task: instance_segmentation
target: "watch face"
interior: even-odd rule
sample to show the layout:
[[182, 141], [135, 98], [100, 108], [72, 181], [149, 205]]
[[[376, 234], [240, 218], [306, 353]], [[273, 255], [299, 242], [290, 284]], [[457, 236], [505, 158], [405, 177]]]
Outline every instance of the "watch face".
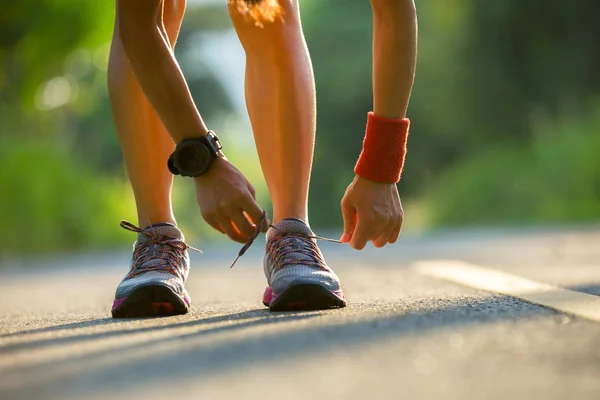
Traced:
[[182, 143], [177, 150], [174, 162], [181, 174], [185, 176], [199, 176], [207, 170], [212, 160], [212, 156], [210, 151], [204, 143], [196, 141], [191, 141], [186, 143]]

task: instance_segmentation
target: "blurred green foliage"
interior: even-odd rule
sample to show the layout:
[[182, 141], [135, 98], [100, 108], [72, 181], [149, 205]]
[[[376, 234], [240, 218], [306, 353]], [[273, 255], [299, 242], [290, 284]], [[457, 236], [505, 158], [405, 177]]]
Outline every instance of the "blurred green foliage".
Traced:
[[[74, 0], [23, 0], [3, 4], [0, 16], [0, 116], [0, 127], [3, 135], [26, 136], [50, 135], [61, 128], [61, 119], [91, 114], [97, 102], [93, 92], [88, 91], [86, 86], [94, 82], [80, 80], [99, 70], [106, 70], [106, 44], [113, 21], [114, 5], [110, 2], [95, 1], [85, 2]], [[62, 96], [50, 96], [52, 87], [48, 87], [51, 78], [64, 77], [69, 83], [68, 89], [61, 92]], [[72, 105], [55, 111], [60, 115], [48, 116], [38, 110], [56, 105]], [[65, 87], [65, 81], [55, 81], [54, 92], [60, 92], [60, 86]], [[56, 97], [54, 105], [44, 101], [45, 93], [47, 97]], [[74, 102], [79, 93], [82, 98]]]
[[125, 181], [107, 177], [100, 177], [80, 159], [75, 159], [64, 150], [46, 141], [35, 143], [27, 141], [10, 143], [0, 148], [0, 180], [3, 192], [0, 210], [0, 220], [5, 228], [0, 234], [3, 252], [36, 252], [117, 245], [130, 238], [129, 234], [118, 228], [118, 218], [134, 218], [131, 207], [133, 200]]
[[600, 134], [600, 108], [588, 118], [573, 120], [564, 116], [556, 122], [545, 120], [527, 146], [508, 143], [462, 162], [453, 168], [442, 173], [428, 197], [431, 222], [435, 225], [447, 224], [467, 225], [514, 224], [578, 222], [600, 219]]
[[[407, 163], [400, 189], [404, 200], [417, 205], [433, 226], [446, 225], [582, 221], [600, 218], [600, 169], [597, 96], [600, 85], [600, 56], [595, 47], [600, 28], [596, 21], [600, 4], [591, 0], [568, 2], [539, 0], [483, 2], [474, 0], [416, 1], [419, 18], [419, 64], [409, 112], [412, 124]], [[119, 219], [135, 217], [135, 205], [127, 181], [109, 107], [106, 86], [106, 67], [114, 14], [114, 2], [61, 0], [23, 1], [6, 3], [0, 16], [0, 217], [7, 229], [0, 230], [0, 254], [22, 250], [58, 250], [129, 242], [132, 236], [118, 228]], [[303, 24], [314, 65], [318, 97], [318, 132], [310, 199], [311, 224], [317, 228], [340, 226], [339, 201], [353, 175], [352, 168], [360, 150], [367, 113], [372, 107], [371, 78], [371, 14], [368, 0], [301, 0]], [[229, 150], [228, 154], [257, 187], [261, 204], [268, 206], [268, 196], [250, 139], [238, 135], [247, 127], [246, 115], [237, 108], [222, 80], [198, 50], [215, 38], [232, 33], [224, 3], [189, 7], [176, 51], [196, 101], [208, 124], [219, 132]], [[201, 222], [192, 185], [178, 179], [175, 186], [175, 210], [188, 236], [206, 238], [215, 234]]]

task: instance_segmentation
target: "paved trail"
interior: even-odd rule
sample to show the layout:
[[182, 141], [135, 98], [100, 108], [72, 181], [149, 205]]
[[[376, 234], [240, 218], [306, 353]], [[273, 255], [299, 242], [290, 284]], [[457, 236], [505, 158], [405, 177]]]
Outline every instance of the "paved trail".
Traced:
[[[0, 399], [165, 399], [262, 399], [275, 396], [282, 399], [600, 399], [600, 320], [594, 320], [594, 310], [600, 313], [600, 228], [556, 231], [449, 232], [423, 237], [407, 237], [395, 247], [357, 252], [335, 245], [322, 245], [329, 262], [340, 275], [350, 304], [346, 309], [323, 312], [269, 313], [259, 303], [264, 286], [258, 242], [233, 270], [227, 269], [237, 249], [205, 249], [205, 255], [193, 255], [193, 268], [188, 286], [194, 305], [191, 314], [171, 318], [112, 320], [109, 313], [113, 290], [124, 273], [128, 255], [72, 256], [43, 263], [30, 260], [22, 266], [11, 263], [0, 266]], [[511, 294], [571, 310], [574, 314], [568, 314], [501, 294], [479, 289], [498, 290], [497, 270], [504, 272], [502, 287]], [[461, 262], [439, 264], [439, 260], [457, 260]]]

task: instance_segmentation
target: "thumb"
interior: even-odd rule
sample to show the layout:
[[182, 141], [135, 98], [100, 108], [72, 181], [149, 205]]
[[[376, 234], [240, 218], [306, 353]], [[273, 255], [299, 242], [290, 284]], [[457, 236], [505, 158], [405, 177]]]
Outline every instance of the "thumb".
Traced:
[[357, 220], [355, 207], [353, 205], [343, 201], [342, 204], [342, 213], [344, 224], [344, 232], [340, 240], [343, 243], [348, 243], [352, 238], [356, 225]]

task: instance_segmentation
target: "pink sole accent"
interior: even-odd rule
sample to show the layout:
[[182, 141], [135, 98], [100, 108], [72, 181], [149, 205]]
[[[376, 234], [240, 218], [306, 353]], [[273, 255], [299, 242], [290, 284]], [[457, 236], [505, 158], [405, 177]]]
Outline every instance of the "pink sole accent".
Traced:
[[343, 300], [345, 300], [345, 298], [342, 290], [340, 289], [341, 290], [329, 291], [338, 297], [339, 298]]
[[274, 297], [272, 290], [272, 289], [269, 285], [265, 290], [263, 296], [263, 304], [268, 305], [273, 301]]
[[112, 310], [114, 310], [118, 307], [125, 301], [127, 297], [125, 297], [120, 299], [114, 300], [112, 308]]

